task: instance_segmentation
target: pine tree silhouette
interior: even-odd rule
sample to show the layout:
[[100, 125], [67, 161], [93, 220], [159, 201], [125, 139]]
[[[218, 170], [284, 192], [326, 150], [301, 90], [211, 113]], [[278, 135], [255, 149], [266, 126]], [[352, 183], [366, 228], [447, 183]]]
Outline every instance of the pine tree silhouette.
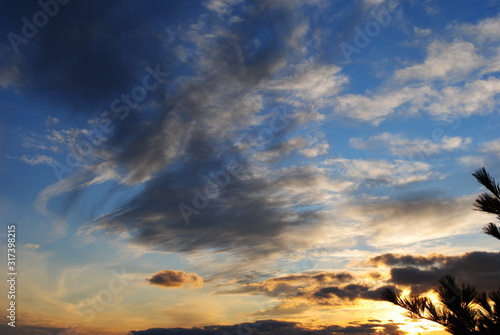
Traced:
[[[471, 285], [463, 284], [459, 286], [453, 276], [448, 275], [439, 280], [440, 286], [437, 291], [441, 305], [436, 305], [428, 297], [415, 296], [405, 297], [388, 288], [384, 289], [381, 293], [381, 298], [407, 310], [406, 314], [409, 318], [430, 320], [443, 326], [449, 333], [457, 335], [500, 335], [500, 289], [488, 293], [478, 291]], [[484, 167], [476, 170], [473, 174], [477, 181], [488, 189], [492, 193], [483, 193], [479, 195], [474, 204], [476, 210], [497, 215], [497, 219], [500, 220], [500, 185], [487, 172]], [[500, 240], [500, 231], [497, 225], [491, 222], [483, 227], [483, 232]]]
[[[500, 220], [500, 185], [496, 182], [494, 178], [489, 175], [484, 167], [473, 173], [473, 175], [479, 183], [486, 187], [491, 193], [483, 193], [479, 195], [474, 204], [475, 209], [488, 213], [497, 215], [497, 219]], [[500, 231], [497, 225], [491, 222], [483, 227], [483, 231], [488, 234], [500, 240]]]

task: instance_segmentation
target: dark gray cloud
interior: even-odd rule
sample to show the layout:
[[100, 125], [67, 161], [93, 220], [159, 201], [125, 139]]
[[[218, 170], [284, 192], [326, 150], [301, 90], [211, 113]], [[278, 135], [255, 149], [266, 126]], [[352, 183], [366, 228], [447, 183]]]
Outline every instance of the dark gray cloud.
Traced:
[[377, 265], [396, 266], [391, 269], [391, 277], [390, 282], [399, 285], [410, 287], [413, 294], [419, 294], [433, 289], [437, 287], [437, 281], [445, 275], [451, 275], [456, 277], [459, 282], [471, 284], [480, 290], [493, 290], [499, 288], [500, 270], [500, 253], [475, 251], [455, 256], [448, 256], [437, 254], [433, 254], [428, 256], [414, 255], [386, 254], [369, 259], [368, 264]]
[[293, 283], [294, 282], [298, 282], [306, 280], [311, 280], [315, 281], [319, 283], [340, 282], [352, 280], [354, 277], [351, 273], [347, 272], [320, 272], [322, 273], [312, 274], [291, 275], [283, 277], [271, 278], [265, 282], [272, 283], [278, 283], [282, 282], [285, 283], [289, 282]]
[[151, 278], [146, 279], [150, 284], [160, 286], [160, 287], [175, 288], [186, 286], [191, 287], [201, 287], [203, 284], [203, 280], [198, 274], [194, 273], [188, 273], [184, 271], [168, 270], [162, 270], [152, 275]]
[[298, 323], [273, 320], [263, 320], [251, 323], [247, 323], [227, 326], [218, 325], [187, 329], [183, 328], [159, 328], [140, 331], [131, 331], [129, 335], [168, 335], [172, 334], [183, 335], [220, 335], [248, 333], [264, 335], [318, 335], [343, 334], [363, 335], [368, 334], [380, 334], [381, 327], [385, 333], [390, 334], [398, 332], [400, 334], [407, 334], [399, 329], [398, 324], [385, 324], [377, 322], [369, 323], [357, 323], [347, 326], [341, 326], [335, 325], [327, 326], [321, 329], [308, 329], [303, 327]]
[[258, 283], [253, 283], [247, 284], [240, 288], [232, 290], [222, 291], [218, 294], [262, 294], [280, 299], [281, 303], [268, 309], [263, 313], [266, 315], [281, 316], [289, 314], [293, 314], [319, 306], [339, 306], [345, 304], [346, 301], [355, 301], [361, 299], [379, 301], [382, 290], [389, 288], [398, 292], [402, 291], [394, 285], [388, 285], [377, 277], [373, 273], [351, 273], [344, 271], [340, 272], [330, 271], [321, 272], [293, 275], [270, 278]]
[[329, 299], [335, 296], [336, 297], [342, 300], [353, 300], [357, 299], [378, 300], [382, 300], [380, 297], [381, 291], [386, 288], [390, 288], [399, 292], [399, 290], [394, 285], [389, 285], [377, 288], [373, 288], [372, 286], [357, 284], [350, 284], [343, 286], [334, 286], [324, 287], [320, 289], [313, 294], [311, 298], [314, 299], [318, 299], [318, 304], [331, 304]]
[[306, 290], [325, 285], [343, 283], [349, 282], [355, 280], [355, 276], [348, 272], [328, 272], [324, 272], [305, 274], [291, 275], [280, 277], [275, 277], [267, 279], [259, 283], [244, 283], [243, 287], [231, 290], [221, 291], [217, 293], [222, 294], [235, 294], [250, 293], [263, 294], [285, 298], [292, 298], [303, 294]]
[[[110, 236], [127, 232], [132, 242], [155, 250], [185, 252], [208, 249], [259, 255], [267, 255], [308, 246], [308, 236], [324, 220], [325, 190], [314, 186], [328, 178], [323, 171], [298, 167], [283, 168], [283, 158], [298, 154], [310, 145], [310, 141], [291, 141], [303, 125], [314, 121], [315, 108], [310, 107], [317, 99], [307, 100], [309, 87], [302, 82], [306, 78], [315, 82], [324, 75], [335, 92], [347, 79], [331, 64], [313, 64], [302, 57], [304, 42], [313, 35], [305, 9], [319, 3], [257, 0], [230, 7], [227, 12], [206, 12], [206, 2], [151, 1], [147, 3], [123, 0], [108, 1], [72, 1], [59, 7], [59, 12], [26, 43], [19, 45], [17, 80], [22, 94], [57, 105], [71, 106], [68, 110], [94, 119], [111, 118], [113, 130], [106, 141], [94, 145], [84, 160], [85, 170], [75, 172], [100, 181], [112, 179], [118, 182], [116, 193], [125, 194], [131, 186], [141, 185], [142, 191], [111, 212], [91, 222], [90, 229], [101, 229]], [[3, 4], [8, 21], [3, 22], [5, 31], [17, 32], [22, 24], [21, 17], [31, 15], [41, 9], [29, 2]], [[127, 102], [123, 96], [132, 95], [134, 87], [142, 85], [146, 73], [153, 77], [151, 71], [162, 72], [160, 85], [140, 104]], [[88, 131], [73, 129], [50, 133], [46, 136], [66, 144], [62, 146], [78, 151]], [[74, 187], [54, 208], [66, 215], [78, 202], [85, 187]], [[258, 156], [269, 152], [276, 159], [264, 162]], [[290, 237], [295, 231], [298, 237], [292, 247]], [[298, 82], [287, 86], [287, 77]], [[330, 71], [318, 71], [325, 65]]]
[[[303, 238], [298, 244], [307, 245], [307, 232], [323, 220], [321, 200], [322, 191], [311, 186], [322, 176], [316, 171], [298, 168], [275, 170], [276, 165], [263, 164], [255, 159], [255, 153], [274, 149], [299, 125], [293, 113], [277, 115], [271, 97], [267, 101], [259, 89], [265, 82], [277, 75], [295, 47], [288, 43], [299, 20], [297, 11], [284, 4], [260, 1], [248, 6], [242, 14], [246, 19], [232, 25], [230, 31], [218, 21], [200, 19], [201, 28], [192, 27], [185, 35], [200, 55], [194, 56], [192, 63], [198, 75], [184, 80], [176, 93], [165, 98], [159, 108], [163, 111], [154, 122], [145, 121], [135, 123], [118, 131], [107, 145], [105, 166], [117, 172], [126, 184], [144, 183], [144, 191], [116, 211], [100, 218], [95, 224], [110, 234], [128, 231], [133, 242], [158, 250], [187, 252], [204, 249], [223, 251], [239, 251], [264, 255], [278, 251], [282, 252], [302, 245], [291, 246], [284, 236], [294, 228], [301, 228]], [[219, 35], [213, 38], [205, 38], [205, 30]], [[263, 41], [248, 51], [255, 39]], [[289, 197], [281, 196], [286, 189]], [[291, 188], [290, 185], [305, 185]]]
[[398, 265], [426, 266], [431, 266], [443, 262], [446, 258], [446, 256], [441, 254], [432, 254], [427, 256], [417, 255], [408, 255], [394, 254], [390, 253], [370, 258], [367, 264], [376, 266], [383, 265], [393, 266]]

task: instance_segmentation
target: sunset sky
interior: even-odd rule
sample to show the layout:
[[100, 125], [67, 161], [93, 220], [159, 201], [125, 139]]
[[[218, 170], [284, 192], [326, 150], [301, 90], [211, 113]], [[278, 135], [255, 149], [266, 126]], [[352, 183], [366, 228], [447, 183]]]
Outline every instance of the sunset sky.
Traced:
[[245, 0], [108, 0], [72, 0], [0, 1], [0, 269], [7, 278], [7, 225], [17, 225], [17, 328], [7, 326], [7, 283], [0, 281], [0, 333], [28, 335], [127, 335], [199, 335], [445, 334], [431, 322], [411, 322], [402, 309], [380, 300], [380, 290], [389, 287], [403, 293], [432, 295], [438, 279], [447, 273], [482, 290], [496, 289], [500, 283], [500, 243], [480, 230], [492, 217], [471, 209], [474, 200], [483, 190], [471, 174], [481, 166], [500, 179], [500, 94], [500, 2], [496, 0]]

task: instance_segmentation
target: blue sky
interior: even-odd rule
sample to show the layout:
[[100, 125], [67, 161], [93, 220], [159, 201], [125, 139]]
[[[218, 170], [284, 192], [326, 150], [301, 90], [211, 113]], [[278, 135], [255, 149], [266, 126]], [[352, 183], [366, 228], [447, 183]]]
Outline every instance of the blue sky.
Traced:
[[[363, 333], [391, 332], [440, 334], [440, 328], [407, 320], [397, 308], [379, 300], [379, 289], [390, 286], [402, 292], [432, 294], [433, 283], [446, 273], [484, 289], [492, 289], [500, 275], [490, 264], [499, 261], [498, 244], [480, 230], [492, 218], [472, 210], [472, 203], [482, 189], [470, 174], [483, 166], [494, 176], [500, 176], [499, 159], [500, 21], [498, 1], [374, 0], [338, 1], [315, 0], [89, 1], [11, 1], [0, 4], [2, 39], [0, 43], [0, 207], [3, 228], [15, 222], [18, 229], [20, 304], [30, 307], [18, 312], [20, 327], [12, 334], [50, 334], [72, 327], [83, 333], [125, 334], [131, 330], [181, 327], [232, 326], [266, 319], [270, 329]], [[418, 256], [433, 262], [431, 267], [419, 267]]]

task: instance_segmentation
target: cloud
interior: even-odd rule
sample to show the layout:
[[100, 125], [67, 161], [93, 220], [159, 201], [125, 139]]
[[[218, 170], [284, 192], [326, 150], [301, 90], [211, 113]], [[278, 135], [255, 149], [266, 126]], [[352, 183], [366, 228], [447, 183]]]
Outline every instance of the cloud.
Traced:
[[34, 165], [46, 165], [51, 166], [55, 163], [54, 159], [45, 155], [37, 155], [29, 157], [29, 156], [24, 155], [20, 157], [9, 157], [12, 158], [17, 159], [25, 163], [33, 166]]
[[477, 52], [476, 48], [472, 43], [460, 41], [450, 43], [446, 43], [435, 41], [428, 46], [428, 56], [424, 63], [415, 65], [405, 68], [396, 71], [394, 75], [396, 79], [401, 81], [414, 80], [443, 80], [464, 79], [465, 76], [482, 65], [484, 61], [482, 57]]
[[379, 248], [393, 247], [464, 234], [472, 233], [480, 231], [480, 226], [476, 223], [484, 221], [483, 214], [472, 210], [473, 197], [450, 198], [424, 192], [413, 194], [409, 193], [398, 198], [394, 197], [385, 197], [364, 199], [360, 197], [356, 197], [354, 202], [348, 202], [336, 215], [337, 220], [347, 220], [358, 227], [357, 231], [360, 236], [364, 236], [364, 243]]
[[477, 145], [476, 150], [477, 151], [475, 155], [468, 155], [462, 156], [457, 158], [457, 161], [461, 164], [467, 167], [475, 169], [482, 166], [495, 166], [497, 159], [500, 155], [500, 140], [496, 139], [495, 140], [485, 141]]
[[479, 39], [481, 42], [486, 41], [494, 41], [500, 39], [497, 32], [499, 31], [500, 27], [500, 16], [496, 16], [479, 20], [476, 24], [466, 23], [455, 24], [450, 27], [452, 29], [457, 30], [462, 34], [473, 36], [475, 39]]
[[213, 11], [220, 15], [225, 15], [231, 13], [232, 9], [232, 7], [239, 4], [243, 1], [241, 0], [210, 0], [205, 3], [205, 5], [208, 9]]
[[306, 290], [311, 290], [317, 287], [330, 284], [337, 283], [349, 282], [355, 279], [354, 275], [346, 271], [334, 272], [336, 271], [326, 272], [327, 271], [304, 274], [298, 274], [279, 277], [275, 277], [267, 279], [261, 282], [245, 284], [242, 288], [230, 291], [223, 291], [219, 293], [263, 293], [272, 296], [280, 296], [286, 298], [294, 297]]
[[323, 163], [339, 171], [350, 180], [355, 180], [358, 184], [377, 183], [392, 185], [403, 185], [415, 182], [429, 180], [439, 176], [431, 171], [431, 166], [426, 163], [414, 161], [398, 160], [374, 160], [354, 159], [336, 158], [327, 160]]
[[301, 66], [298, 71], [299, 73], [292, 76], [282, 78], [270, 81], [268, 85], [269, 89], [283, 91], [290, 91], [300, 97], [309, 99], [311, 100], [333, 96], [340, 92], [342, 86], [348, 82], [348, 77], [344, 75], [339, 74], [340, 68], [336, 66], [327, 66], [311, 67]]
[[453, 137], [443, 136], [439, 139], [434, 140], [421, 138], [411, 139], [406, 138], [401, 134], [394, 134], [385, 132], [366, 139], [358, 138], [351, 138], [349, 141], [352, 148], [359, 149], [366, 149], [378, 151], [388, 151], [393, 155], [400, 156], [417, 157], [425, 154], [425, 156], [438, 154], [444, 151], [452, 151], [464, 148], [472, 142], [471, 138]]
[[[322, 213], [311, 210], [308, 206], [323, 204], [327, 190], [314, 188], [321, 178], [317, 171], [295, 169], [282, 176], [273, 176], [242, 164], [231, 165], [226, 168], [222, 165], [212, 165], [213, 170], [209, 169], [205, 170], [206, 176], [212, 175], [213, 179], [205, 178], [199, 171], [208, 161], [201, 159], [198, 166], [168, 173], [151, 181], [142, 193], [116, 212], [107, 214], [86, 226], [92, 230], [99, 229], [111, 234], [118, 232], [128, 232], [132, 242], [156, 250], [187, 252], [208, 249], [230, 252], [242, 252], [262, 256], [290, 249], [290, 238], [298, 240], [294, 248], [304, 246], [311, 242], [306, 238], [322, 220]], [[284, 190], [288, 191], [287, 197], [283, 197]]]
[[23, 245], [25, 246], [24, 247], [28, 249], [36, 250], [40, 248], [40, 245], [38, 244], [31, 243], [27, 243]]
[[420, 28], [415, 26], [414, 28], [413, 26], [413, 30], [416, 35], [420, 35], [422, 36], [429, 35], [432, 31], [431, 29], [427, 28], [428, 29]]
[[410, 86], [402, 88], [395, 88], [387, 92], [360, 94], [348, 94], [342, 95], [335, 99], [334, 104], [333, 114], [336, 115], [364, 122], [369, 122], [377, 125], [404, 106], [406, 113], [417, 113], [424, 105], [428, 99], [428, 95], [432, 93], [432, 88], [424, 85], [416, 87]]
[[[176, 88], [166, 88], [171, 93], [158, 103], [153, 114], [132, 113], [107, 141], [96, 149], [89, 164], [84, 166], [86, 172], [96, 174], [86, 185], [113, 179], [122, 188], [140, 186], [141, 191], [115, 210], [87, 223], [80, 231], [90, 233], [99, 231], [112, 236], [125, 236], [133, 243], [156, 251], [195, 252], [204, 250], [262, 256], [308, 247], [318, 239], [316, 229], [327, 221], [326, 210], [334, 193], [341, 192], [350, 186], [350, 182], [333, 180], [326, 170], [303, 165], [284, 168], [280, 165], [288, 155], [297, 152], [309, 158], [327, 153], [329, 142], [320, 135], [304, 136], [301, 128], [318, 121], [317, 109], [303, 111], [303, 100], [335, 94], [345, 78], [335, 66], [297, 64], [288, 56], [299, 48], [289, 41], [303, 18], [288, 2], [273, 2], [272, 14], [266, 11], [261, 2], [240, 9], [239, 15], [248, 19], [234, 22], [228, 27], [219, 20], [210, 20], [200, 17], [197, 22], [180, 31], [179, 44], [187, 43], [194, 52], [189, 61], [196, 74], [180, 78]], [[52, 131], [53, 136], [69, 143], [63, 130]], [[66, 195], [71, 197], [82, 189], [76, 187]], [[267, 27], [264, 40], [259, 27]], [[82, 130], [72, 129], [81, 137], [85, 136]], [[279, 99], [289, 93], [285, 101]]]
[[313, 298], [319, 300], [321, 304], [331, 304], [330, 300], [332, 297], [336, 297], [342, 300], [353, 300], [357, 299], [376, 300], [382, 300], [380, 296], [382, 291], [387, 288], [390, 288], [394, 290], [399, 291], [396, 287], [392, 285], [388, 285], [380, 287], [374, 289], [372, 286], [356, 284], [351, 284], [343, 286], [336, 286], [324, 287], [320, 289], [313, 294]]
[[385, 288], [389, 287], [398, 291], [397, 287], [384, 281], [384, 276], [380, 273], [372, 271], [368, 272], [330, 271], [310, 271], [305, 273], [269, 278], [261, 282], [245, 283], [236, 289], [222, 290], [218, 294], [261, 294], [280, 300], [279, 304], [260, 312], [259, 315], [273, 316], [294, 314], [315, 308], [319, 306], [333, 308], [345, 305], [347, 300], [353, 305], [359, 304], [361, 300], [380, 300], [380, 292]]
[[46, 127], [50, 127], [60, 123], [61, 122], [60, 119], [56, 118], [57, 117], [48, 116], [46, 120], [45, 125]]
[[486, 158], [481, 156], [478, 156], [469, 155], [465, 156], [462, 156], [457, 159], [459, 163], [468, 167], [476, 168], [479, 166], [485, 166], [486, 164]]
[[253, 332], [263, 335], [288, 335], [292, 334], [299, 335], [320, 335], [341, 334], [363, 335], [370, 334], [379, 334], [379, 330], [382, 329], [388, 333], [398, 332], [404, 334], [395, 323], [383, 324], [374, 319], [374, 322], [355, 322], [351, 325], [347, 326], [331, 325], [309, 329], [300, 323], [274, 320], [262, 320], [254, 322], [232, 325], [213, 325], [200, 328], [193, 328], [189, 329], [183, 328], [159, 328], [140, 331], [131, 331], [129, 335], [171, 335], [175, 334], [184, 335], [217, 335]]
[[500, 263], [500, 253], [475, 251], [453, 256], [447, 256], [440, 254], [433, 254], [425, 256], [417, 255], [385, 254], [371, 258], [366, 265], [387, 266], [391, 267], [391, 277], [389, 281], [396, 285], [410, 287], [414, 294], [419, 294], [436, 288], [438, 280], [445, 275], [451, 275], [456, 277], [459, 282], [465, 283], [473, 285], [479, 290], [494, 290], [498, 288], [498, 279], [500, 275], [500, 269], [494, 265]]
[[6, 45], [0, 44], [0, 87], [6, 89], [13, 88], [17, 88], [21, 83], [20, 78], [20, 70], [17, 64], [19, 61], [19, 57], [15, 55], [14, 51]]
[[334, 115], [348, 118], [377, 125], [386, 119], [403, 113], [408, 116], [417, 115], [425, 112], [439, 119], [449, 119], [453, 117], [466, 117], [476, 114], [485, 114], [492, 113], [497, 106], [496, 97], [500, 92], [500, 80], [491, 75], [486, 79], [481, 79], [466, 81], [453, 85], [436, 85], [421, 83], [401, 88], [397, 86], [386, 88], [377, 93], [357, 94], [348, 94], [337, 97], [333, 103], [334, 107]]
[[431, 99], [429, 106], [425, 108], [431, 115], [444, 117], [451, 116], [455, 116], [466, 117], [475, 114], [487, 114], [493, 112], [497, 106], [496, 97], [500, 92], [500, 80], [490, 76], [488, 79], [481, 79], [469, 82], [462, 85], [444, 87], [435, 95]]
[[390, 253], [373, 257], [366, 263], [368, 264], [376, 266], [386, 265], [389, 266], [402, 265], [425, 266], [432, 266], [444, 261], [446, 258], [446, 256], [439, 254], [433, 254], [425, 256], [421, 255], [408, 255], [394, 254]]
[[481, 146], [480, 150], [485, 153], [488, 154], [492, 154], [498, 156], [500, 153], [500, 140], [491, 140], [493, 141], [488, 141], [481, 144]]
[[198, 274], [192, 273], [188, 273], [183, 271], [169, 270], [162, 270], [152, 275], [152, 277], [147, 279], [150, 284], [168, 288], [176, 288], [185, 286], [192, 287], [199, 287], [203, 286], [203, 280]]
[[[497, 39], [495, 30], [500, 21], [498, 16], [482, 20], [475, 24], [455, 24], [448, 27], [449, 33], [441, 39], [434, 39], [427, 47], [427, 56], [423, 62], [405, 67], [393, 72], [391, 79], [387, 80], [375, 90], [368, 91], [363, 94], [344, 94], [336, 97], [333, 106], [333, 115], [377, 125], [389, 118], [401, 115], [414, 116], [425, 112], [437, 118], [448, 118], [452, 116], [466, 117], [471, 115], [492, 113], [496, 107], [496, 97], [500, 91], [495, 73], [500, 69], [498, 58], [500, 50], [494, 43], [483, 43]], [[414, 27], [415, 34], [427, 34], [431, 31]], [[401, 82], [408, 83], [401, 87]]]

